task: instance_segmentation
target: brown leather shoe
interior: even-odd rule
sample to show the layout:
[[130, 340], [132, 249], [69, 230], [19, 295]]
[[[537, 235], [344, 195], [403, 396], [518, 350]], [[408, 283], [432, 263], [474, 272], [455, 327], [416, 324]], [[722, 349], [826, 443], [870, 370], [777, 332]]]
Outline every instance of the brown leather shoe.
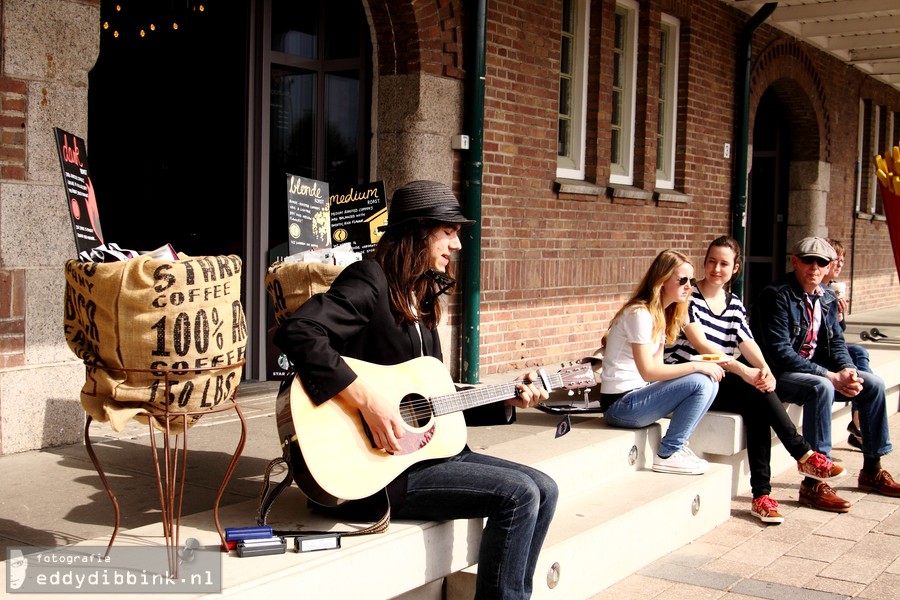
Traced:
[[858, 479], [858, 486], [860, 490], [867, 491], [874, 491], [883, 495], [893, 497], [900, 497], [900, 486], [893, 479], [890, 473], [882, 469], [874, 475], [869, 474], [861, 471]]
[[849, 512], [851, 505], [849, 502], [837, 496], [834, 490], [826, 483], [820, 481], [810, 488], [801, 482], [799, 497], [800, 504], [825, 511], [842, 513]]

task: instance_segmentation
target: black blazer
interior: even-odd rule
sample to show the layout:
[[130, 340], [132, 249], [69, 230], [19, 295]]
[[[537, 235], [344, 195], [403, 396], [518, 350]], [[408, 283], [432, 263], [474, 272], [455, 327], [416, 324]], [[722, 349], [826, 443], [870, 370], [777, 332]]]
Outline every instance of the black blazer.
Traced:
[[[358, 375], [340, 358], [346, 356], [381, 365], [399, 364], [424, 354], [443, 360], [438, 330], [421, 327], [421, 342], [416, 326], [404, 323], [398, 324], [390, 308], [387, 279], [380, 265], [372, 260], [364, 260], [350, 265], [339, 274], [327, 292], [314, 295], [285, 320], [275, 333], [274, 342], [288, 357], [311, 400], [317, 404], [328, 401], [353, 382]], [[515, 421], [515, 411], [500, 401], [465, 411], [467, 425], [505, 424]], [[405, 493], [405, 473], [387, 487], [395, 507]]]

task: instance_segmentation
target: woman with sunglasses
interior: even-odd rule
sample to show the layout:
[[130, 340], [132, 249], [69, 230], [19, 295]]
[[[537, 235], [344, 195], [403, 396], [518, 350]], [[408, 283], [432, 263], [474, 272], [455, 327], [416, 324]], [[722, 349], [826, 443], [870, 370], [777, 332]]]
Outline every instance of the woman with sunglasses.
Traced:
[[741, 254], [739, 243], [729, 235], [714, 240], [708, 247], [704, 261], [704, 277], [697, 282], [689, 303], [689, 322], [684, 328], [683, 335], [666, 350], [665, 362], [675, 364], [689, 361], [698, 353], [720, 353], [731, 358], [740, 351], [740, 360], [731, 360], [723, 365], [726, 371], [711, 409], [741, 414], [747, 435], [747, 450], [752, 496], [751, 513], [765, 523], [780, 524], [785, 519], [778, 511], [778, 502], [771, 497], [771, 439], [773, 430], [797, 463], [799, 473], [817, 480], [831, 480], [844, 474], [844, 469], [813, 449], [798, 431], [775, 391], [775, 379], [751, 333], [744, 304], [730, 289], [730, 283], [740, 270]]
[[603, 341], [604, 350], [601, 377], [601, 402], [607, 424], [616, 427], [639, 428], [647, 426], [670, 414], [670, 423], [654, 458], [652, 468], [656, 472], [698, 475], [705, 473], [709, 467], [708, 462], [696, 456], [688, 447], [688, 439], [716, 396], [718, 385], [724, 374], [723, 367], [711, 361], [692, 362], [681, 364], [664, 364], [663, 357], [665, 343], [674, 343], [686, 319], [688, 298], [692, 289], [693, 266], [683, 254], [672, 250], [664, 250], [657, 255], [633, 294], [613, 318]]

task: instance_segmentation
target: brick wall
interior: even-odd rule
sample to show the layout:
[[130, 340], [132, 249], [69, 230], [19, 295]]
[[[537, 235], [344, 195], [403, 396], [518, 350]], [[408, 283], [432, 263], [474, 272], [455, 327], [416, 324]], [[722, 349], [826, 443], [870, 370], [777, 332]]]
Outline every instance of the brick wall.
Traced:
[[374, 0], [368, 3], [369, 13], [373, 23], [378, 51], [378, 70], [383, 75], [405, 74], [419, 72], [456, 78], [464, 77], [462, 26], [464, 18], [461, 2], [449, 0], [437, 0], [433, 2], [399, 3], [388, 0]]
[[25, 314], [24, 279], [25, 275], [23, 270], [0, 270], [0, 369], [24, 365], [25, 335]]
[[26, 143], [25, 126], [26, 87], [24, 81], [0, 77], [0, 179], [9, 180], [25, 180]]
[[[25, 122], [26, 87], [23, 81], [0, 77], [0, 180], [24, 181], [26, 172], [26, 145]], [[25, 286], [25, 270], [0, 270], [0, 368], [20, 366], [24, 364], [25, 336], [24, 292]]]
[[[682, 22], [683, 31], [707, 31], [709, 39], [701, 42], [683, 34], [681, 69], [688, 82], [678, 106], [687, 140], [678, 162], [678, 190], [691, 195], [686, 202], [663, 202], [607, 196], [612, 34], [614, 2], [592, 3], [590, 61], [587, 172], [600, 191], [595, 195], [558, 194], [555, 187], [559, 49], [559, 8], [557, 4], [511, 2], [490, 4], [485, 139], [484, 226], [481, 321], [483, 371], [491, 373], [575, 358], [596, 350], [610, 318], [633, 289], [658, 251], [671, 246], [700, 261], [709, 240], [729, 230], [731, 163], [722, 157], [723, 142], [731, 140], [734, 68], [733, 49], [728, 46], [738, 22], [717, 20]], [[651, 57], [639, 72], [637, 113], [642, 124], [636, 131], [635, 187], [652, 193], [655, 178], [656, 84], [652, 57], [658, 55], [659, 10], [654, 8], [644, 16], [638, 41], [641, 54]], [[704, 56], [703, 64], [691, 64], [684, 56]], [[678, 6], [682, 17], [691, 6]]]
[[[614, 1], [591, 1], [586, 181], [596, 185], [596, 194], [560, 194], [555, 184], [560, 12], [559, 2], [507, 0], [489, 3], [484, 156], [481, 334], [481, 373], [488, 374], [577, 358], [596, 349], [612, 315], [636, 285], [654, 256], [662, 249], [675, 248], [693, 258], [698, 273], [708, 241], [730, 231], [734, 157], [724, 158], [724, 144], [735, 142], [737, 39], [748, 16], [713, 0], [641, 2], [634, 193], [611, 190], [608, 185], [610, 97]], [[830, 162], [831, 172], [827, 225], [832, 236], [856, 243], [852, 265], [855, 311], [877, 308], [897, 302], [898, 287], [884, 221], [852, 218], [856, 166], [857, 88], [888, 104], [900, 102], [895, 90], [869, 81], [870, 90], [861, 89], [864, 76], [815, 49], [787, 38], [766, 24], [754, 35], [754, 57], [773, 47], [771, 65], [762, 65], [753, 75], [765, 84], [753, 89], [756, 99], [776, 81], [787, 90], [796, 137], [813, 141], [792, 151], [792, 159]], [[676, 189], [684, 200], [654, 200], [656, 103], [655, 60], [661, 11], [681, 19], [678, 153], [676, 165]]]

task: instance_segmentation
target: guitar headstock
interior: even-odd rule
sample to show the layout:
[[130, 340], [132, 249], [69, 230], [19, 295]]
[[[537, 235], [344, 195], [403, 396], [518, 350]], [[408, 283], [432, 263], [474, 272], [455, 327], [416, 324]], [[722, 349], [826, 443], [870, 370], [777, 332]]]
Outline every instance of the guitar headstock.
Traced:
[[558, 373], [561, 379], [563, 387], [569, 390], [580, 389], [594, 387], [596, 383], [595, 375], [593, 367], [590, 363], [579, 363], [567, 367], [563, 367]]

